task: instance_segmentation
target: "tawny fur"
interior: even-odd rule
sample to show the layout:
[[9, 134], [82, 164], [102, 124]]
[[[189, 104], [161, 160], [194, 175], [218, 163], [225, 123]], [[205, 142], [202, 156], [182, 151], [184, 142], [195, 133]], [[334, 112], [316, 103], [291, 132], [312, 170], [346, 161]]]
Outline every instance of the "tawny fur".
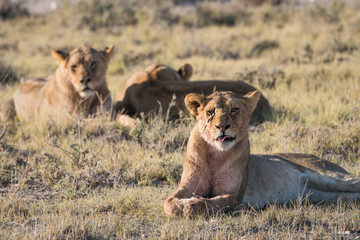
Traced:
[[105, 76], [108, 63], [113, 53], [113, 46], [110, 46], [101, 51], [97, 51], [87, 46], [82, 45], [67, 53], [60, 51], [52, 51], [53, 56], [59, 65], [55, 72], [46, 79], [38, 78], [30, 79], [21, 84], [15, 92], [10, 100], [2, 105], [2, 118], [15, 115], [22, 120], [30, 120], [37, 116], [49, 116], [57, 118], [67, 117], [75, 113], [87, 115], [96, 113], [101, 106], [107, 110], [111, 110], [111, 101], [110, 92], [108, 89]]
[[[125, 88], [120, 95], [114, 108], [115, 112], [122, 112], [130, 116], [138, 116], [143, 113], [147, 116], [154, 112], [158, 112], [161, 107], [163, 114], [168, 114], [169, 119], [175, 119], [179, 117], [179, 112], [187, 110], [183, 100], [188, 93], [201, 93], [207, 95], [211, 94], [216, 90], [224, 91], [231, 90], [240, 97], [248, 92], [256, 90], [254, 87], [241, 81], [188, 81], [192, 74], [192, 68], [190, 64], [186, 64], [176, 71], [167, 65], [156, 64], [149, 67], [144, 71], [136, 73], [129, 78], [126, 83]], [[263, 120], [267, 114], [272, 110], [267, 100], [262, 95], [258, 104], [252, 116], [252, 120], [256, 121]], [[169, 104], [175, 102], [173, 106]]]
[[187, 153], [183, 168], [183, 172], [178, 189], [165, 200], [164, 209], [167, 214], [173, 216], [183, 215], [187, 216], [198, 213], [212, 213], [231, 209], [241, 204], [249, 204], [257, 208], [261, 208], [268, 204], [276, 203], [280, 204], [295, 202], [302, 198], [308, 198], [310, 202], [316, 203], [342, 199], [360, 199], [360, 178], [353, 177], [342, 168], [332, 163], [309, 154], [300, 154], [250, 155], [250, 147], [247, 130], [250, 117], [260, 96], [260, 91], [254, 91], [240, 98], [230, 92], [217, 92], [205, 98], [201, 95], [192, 93], [186, 96], [185, 101], [188, 108], [197, 118], [197, 122], [191, 133], [187, 148]]
[[[153, 64], [148, 67], [143, 71], [138, 72], [134, 74], [126, 81], [124, 90], [120, 94], [117, 100], [119, 102], [123, 102], [126, 95], [127, 89], [133, 85], [137, 85], [141, 84], [145, 82], [152, 82], [150, 83], [159, 82], [170, 82], [183, 81], [187, 81], [191, 78], [192, 74], [192, 66], [189, 64], [185, 64], [177, 71], [168, 66], [161, 64]], [[120, 110], [122, 109], [117, 109]]]

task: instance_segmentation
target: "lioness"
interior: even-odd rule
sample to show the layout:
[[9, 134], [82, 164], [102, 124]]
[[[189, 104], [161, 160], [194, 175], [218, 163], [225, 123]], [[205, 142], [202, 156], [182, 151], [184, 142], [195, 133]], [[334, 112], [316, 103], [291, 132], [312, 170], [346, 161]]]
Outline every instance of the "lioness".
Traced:
[[[215, 90], [231, 90], [240, 97], [250, 91], [257, 90], [254, 87], [241, 81], [188, 81], [192, 74], [192, 68], [190, 64], [186, 64], [177, 71], [168, 66], [156, 64], [149, 67], [144, 71], [135, 74], [127, 80], [125, 88], [120, 95], [117, 102], [114, 107], [114, 112], [124, 111], [124, 113], [130, 116], [136, 116], [143, 112], [147, 115], [162, 108], [165, 114], [166, 113], [175, 95], [175, 105], [169, 109], [169, 118], [172, 119], [178, 118], [180, 111], [186, 110], [184, 103], [185, 95], [191, 92], [206, 94], [210, 94]], [[266, 114], [270, 112], [271, 108], [267, 100], [262, 95], [253, 115], [253, 121], [263, 120]]]
[[[143, 112], [147, 114], [158, 109], [163, 103], [167, 110], [171, 101], [171, 97], [161, 101], [162, 95], [150, 96], [150, 99], [143, 98], [142, 93], [146, 88], [135, 86], [153, 86], [160, 82], [165, 82], [188, 81], [192, 75], [192, 66], [186, 63], [177, 71], [166, 65], [160, 64], [154, 64], [148, 67], [143, 71], [138, 72], [134, 74], [126, 81], [124, 90], [120, 94], [116, 103], [114, 106], [114, 116], [121, 125], [128, 126], [133, 126], [136, 124], [136, 120], [129, 116], [137, 115]], [[117, 115], [118, 112], [123, 110], [127, 113]], [[151, 101], [149, 105], [148, 100]]]
[[360, 178], [353, 177], [342, 168], [332, 163], [307, 154], [250, 155], [250, 146], [248, 134], [248, 125], [250, 117], [256, 106], [261, 94], [256, 90], [240, 98], [231, 92], [216, 92], [207, 97], [193, 93], [187, 95], [185, 99], [186, 106], [198, 120], [191, 133], [187, 147], [187, 152], [180, 184], [177, 190], [165, 201], [164, 209], [167, 214], [174, 216], [183, 214], [187, 216], [193, 213], [215, 212], [220, 210], [225, 211], [242, 204], [248, 204], [261, 208], [270, 203], [285, 203], [294, 202], [303, 197], [307, 197], [310, 201], [315, 203], [332, 200], [343, 199], [360, 199]]
[[2, 116], [6, 118], [6, 115], [16, 114], [21, 120], [28, 120], [39, 114], [44, 114], [59, 117], [63, 117], [75, 113], [83, 113], [86, 115], [95, 113], [101, 105], [105, 109], [109, 110], [111, 106], [111, 101], [110, 92], [107, 87], [105, 76], [108, 63], [113, 53], [113, 44], [101, 51], [97, 51], [87, 46], [81, 45], [68, 53], [61, 51], [52, 51], [52, 56], [58, 62], [58, 67], [55, 72], [46, 79], [38, 78], [30, 79], [21, 84], [15, 92], [10, 100], [2, 106]]

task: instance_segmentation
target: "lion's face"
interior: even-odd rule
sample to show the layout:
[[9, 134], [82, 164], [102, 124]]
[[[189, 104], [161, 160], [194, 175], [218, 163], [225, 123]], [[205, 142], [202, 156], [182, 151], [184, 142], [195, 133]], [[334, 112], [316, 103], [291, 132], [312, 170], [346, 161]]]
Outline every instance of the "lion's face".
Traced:
[[198, 127], [202, 137], [205, 141], [214, 146], [219, 150], [224, 151], [230, 150], [233, 146], [243, 138], [247, 132], [248, 125], [251, 114], [255, 108], [258, 100], [261, 94], [258, 90], [245, 95], [243, 98], [238, 98], [231, 92], [215, 92], [207, 97], [197, 94], [191, 93], [186, 96], [185, 101], [187, 107], [193, 115], [197, 116], [197, 127]]
[[83, 45], [67, 53], [60, 51], [53, 51], [52, 53], [53, 57], [57, 60], [60, 68], [65, 77], [68, 82], [82, 98], [87, 98], [95, 95], [97, 90], [106, 85], [105, 74], [107, 67], [108, 62], [112, 54], [113, 46], [109, 46], [102, 51], [97, 51], [87, 46], [83, 46]]

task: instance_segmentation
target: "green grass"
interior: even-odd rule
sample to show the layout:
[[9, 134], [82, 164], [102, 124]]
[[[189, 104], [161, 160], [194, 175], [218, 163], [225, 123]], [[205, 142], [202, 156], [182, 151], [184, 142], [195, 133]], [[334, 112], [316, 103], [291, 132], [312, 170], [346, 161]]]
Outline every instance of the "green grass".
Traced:
[[[270, 121], [263, 124], [250, 133], [251, 149], [252, 153], [299, 152], [311, 153], [341, 165], [353, 175], [360, 176], [360, 40], [360, 4], [345, 5], [334, 2], [329, 8], [282, 5], [276, 7], [265, 4], [256, 8], [241, 8], [230, 4], [204, 3], [189, 9], [183, 9], [169, 0], [156, 7], [153, 1], [130, 2], [91, 1], [84, 5], [68, 6], [48, 16], [7, 20], [1, 22], [0, 35], [1, 64], [9, 68], [19, 78], [50, 75], [57, 66], [50, 53], [52, 49], [70, 50], [85, 42], [99, 50], [112, 43], [116, 46], [116, 54], [110, 62], [107, 74], [108, 83], [113, 99], [121, 92], [127, 77], [155, 62], [169, 65], [177, 69], [186, 62], [192, 64], [194, 71], [193, 80], [219, 79], [240, 79], [259, 87], [275, 109]], [[202, 215], [194, 219], [166, 217], [162, 204], [179, 183], [187, 140], [195, 120], [186, 114], [181, 120], [168, 123], [158, 115], [147, 121], [139, 120], [135, 129], [125, 128], [101, 115], [92, 121], [75, 118], [61, 124], [42, 120], [36, 122], [0, 124], [0, 129], [5, 131], [0, 143], [0, 239], [126, 239], [130, 238], [169, 239], [269, 239], [310, 238], [315, 239], [354, 238], [360, 235], [359, 203], [339, 203], [314, 205], [303, 202], [289, 206], [269, 206], [262, 211], [241, 207], [228, 214], [222, 214], [205, 219]], [[9, 99], [19, 83], [1, 89], [1, 101]]]

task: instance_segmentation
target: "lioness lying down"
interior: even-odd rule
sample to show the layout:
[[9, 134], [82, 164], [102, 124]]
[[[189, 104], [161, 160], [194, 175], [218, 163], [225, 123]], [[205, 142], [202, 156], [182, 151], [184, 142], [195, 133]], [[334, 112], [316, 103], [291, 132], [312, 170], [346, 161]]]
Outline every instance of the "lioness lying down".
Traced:
[[97, 51], [87, 46], [82, 45], [67, 53], [60, 51], [52, 51], [52, 55], [58, 63], [58, 67], [55, 72], [46, 79], [38, 78], [30, 79], [21, 84], [9, 101], [2, 105], [2, 118], [11, 117], [16, 114], [21, 120], [29, 120], [40, 114], [50, 115], [56, 117], [63, 117], [75, 113], [83, 113], [86, 115], [95, 113], [101, 106], [110, 111], [111, 101], [110, 93], [107, 87], [105, 76], [108, 63], [113, 51], [112, 45], [101, 51]]
[[[145, 117], [153, 112], [157, 112], [161, 107], [165, 115], [175, 95], [175, 106], [172, 106], [169, 111], [169, 119], [177, 119], [180, 111], [187, 110], [183, 100], [188, 93], [195, 93], [210, 94], [215, 90], [226, 91], [231, 89], [239, 98], [248, 92], [256, 90], [256, 88], [241, 81], [188, 81], [192, 74], [192, 68], [190, 64], [185, 64], [177, 71], [168, 66], [159, 64], [156, 64], [149, 67], [144, 71], [136, 73], [127, 80], [125, 87], [117, 101], [114, 107], [115, 112], [121, 111], [130, 116], [137, 116], [141, 113], [145, 113]], [[261, 96], [259, 102], [254, 111], [251, 119], [255, 121], [264, 120], [265, 115], [271, 111], [271, 107], [265, 97]]]
[[360, 178], [353, 177], [342, 168], [332, 163], [307, 154], [250, 155], [250, 147], [248, 135], [248, 125], [251, 114], [254, 110], [260, 96], [260, 91], [254, 91], [240, 98], [230, 92], [216, 92], [207, 97], [192, 93], [187, 95], [185, 99], [186, 106], [198, 120], [192, 131], [187, 147], [187, 152], [180, 184], [177, 190], [165, 201], [164, 210], [169, 215], [183, 215], [187, 216], [191, 214], [222, 211], [228, 210], [241, 204], [248, 204], [261, 208], [270, 203], [286, 203], [298, 201], [299, 197], [307, 197], [311, 202], [316, 203], [340, 199], [360, 199]]

